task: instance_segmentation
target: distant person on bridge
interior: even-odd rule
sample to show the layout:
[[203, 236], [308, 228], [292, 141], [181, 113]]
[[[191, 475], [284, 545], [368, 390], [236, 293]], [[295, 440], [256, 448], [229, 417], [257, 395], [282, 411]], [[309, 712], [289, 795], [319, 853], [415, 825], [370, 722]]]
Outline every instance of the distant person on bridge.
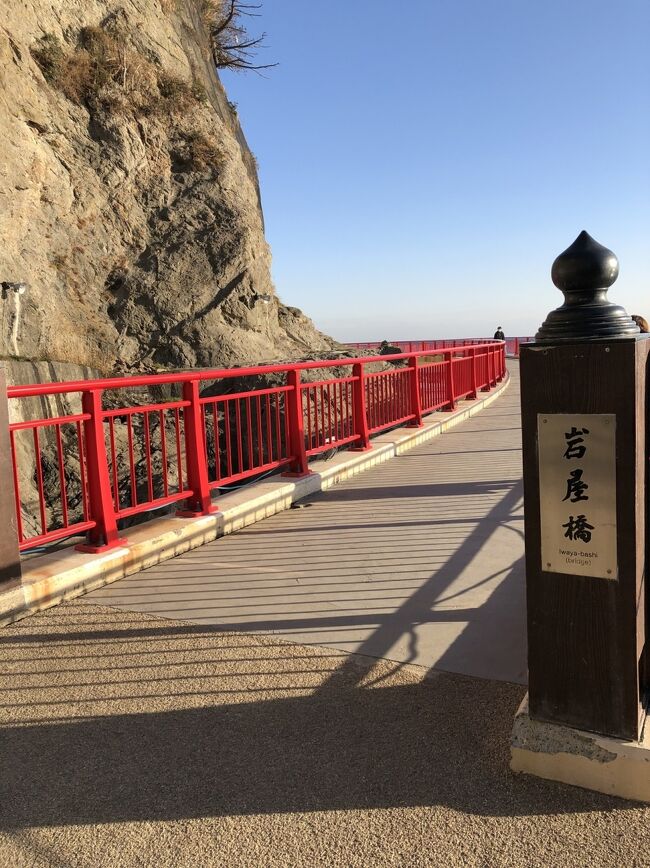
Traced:
[[[399, 354], [403, 351], [399, 347], [395, 345], [391, 345], [388, 341], [384, 340], [380, 343], [378, 351], [379, 355], [388, 355]], [[400, 360], [398, 360], [390, 363], [396, 366], [400, 366], [404, 363]]]
[[496, 331], [494, 335], [494, 340], [505, 340], [505, 336], [501, 326], [498, 326]]
[[650, 327], [646, 319], [639, 315], [632, 315], [631, 317], [639, 327], [640, 331], [643, 333], [650, 333]]
[[399, 347], [395, 345], [391, 345], [387, 340], [382, 340], [379, 346], [378, 351], [380, 355], [398, 354], [403, 351]]

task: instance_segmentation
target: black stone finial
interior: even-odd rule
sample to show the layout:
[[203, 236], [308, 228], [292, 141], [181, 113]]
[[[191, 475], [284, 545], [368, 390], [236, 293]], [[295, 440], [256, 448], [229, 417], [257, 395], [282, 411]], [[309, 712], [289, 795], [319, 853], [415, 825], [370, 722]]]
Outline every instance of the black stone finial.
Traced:
[[550, 313], [536, 335], [535, 343], [552, 343], [604, 339], [631, 338], [641, 333], [638, 326], [622, 307], [607, 300], [607, 290], [618, 278], [618, 260], [614, 253], [594, 240], [586, 231], [582, 231], [573, 244], [557, 257], [552, 266], [551, 274], [553, 282], [564, 294], [565, 300], [563, 305]]

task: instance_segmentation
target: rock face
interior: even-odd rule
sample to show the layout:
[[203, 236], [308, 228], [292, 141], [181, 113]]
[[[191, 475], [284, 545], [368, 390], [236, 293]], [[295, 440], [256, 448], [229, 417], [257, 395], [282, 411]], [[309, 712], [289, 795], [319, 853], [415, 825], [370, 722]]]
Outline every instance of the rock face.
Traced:
[[[249, 364], [327, 353], [338, 346], [299, 311], [280, 304], [270, 278], [270, 253], [264, 235], [255, 163], [216, 73], [197, 0], [67, 0], [66, 4], [37, 0], [0, 0], [0, 120], [3, 136], [0, 170], [0, 280], [3, 284], [0, 329], [0, 357], [73, 363], [104, 373], [155, 368]], [[7, 284], [26, 282], [23, 292]]]

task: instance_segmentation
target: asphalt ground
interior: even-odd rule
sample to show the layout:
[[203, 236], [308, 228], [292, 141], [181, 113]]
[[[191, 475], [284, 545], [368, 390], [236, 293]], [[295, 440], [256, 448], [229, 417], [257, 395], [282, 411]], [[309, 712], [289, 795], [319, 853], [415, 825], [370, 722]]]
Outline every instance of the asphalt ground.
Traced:
[[0, 632], [1, 697], [0, 864], [9, 868], [58, 868], [220, 866], [570, 866], [650, 866], [650, 808], [508, 771], [508, 741], [514, 714], [525, 689], [520, 685], [473, 678], [245, 633], [87, 604], [68, 603], [17, 623]]

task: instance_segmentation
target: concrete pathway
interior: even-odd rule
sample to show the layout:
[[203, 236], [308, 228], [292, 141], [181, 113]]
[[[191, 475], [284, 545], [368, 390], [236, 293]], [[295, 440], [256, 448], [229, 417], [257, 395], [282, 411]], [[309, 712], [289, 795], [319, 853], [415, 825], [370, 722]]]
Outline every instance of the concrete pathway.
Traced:
[[523, 530], [518, 364], [510, 364], [512, 382], [505, 394], [475, 417], [426, 444], [312, 498], [300, 509], [288, 511], [85, 596], [83, 601], [238, 631], [271, 633], [301, 643], [324, 646], [457, 673], [519, 683], [526, 680]]

